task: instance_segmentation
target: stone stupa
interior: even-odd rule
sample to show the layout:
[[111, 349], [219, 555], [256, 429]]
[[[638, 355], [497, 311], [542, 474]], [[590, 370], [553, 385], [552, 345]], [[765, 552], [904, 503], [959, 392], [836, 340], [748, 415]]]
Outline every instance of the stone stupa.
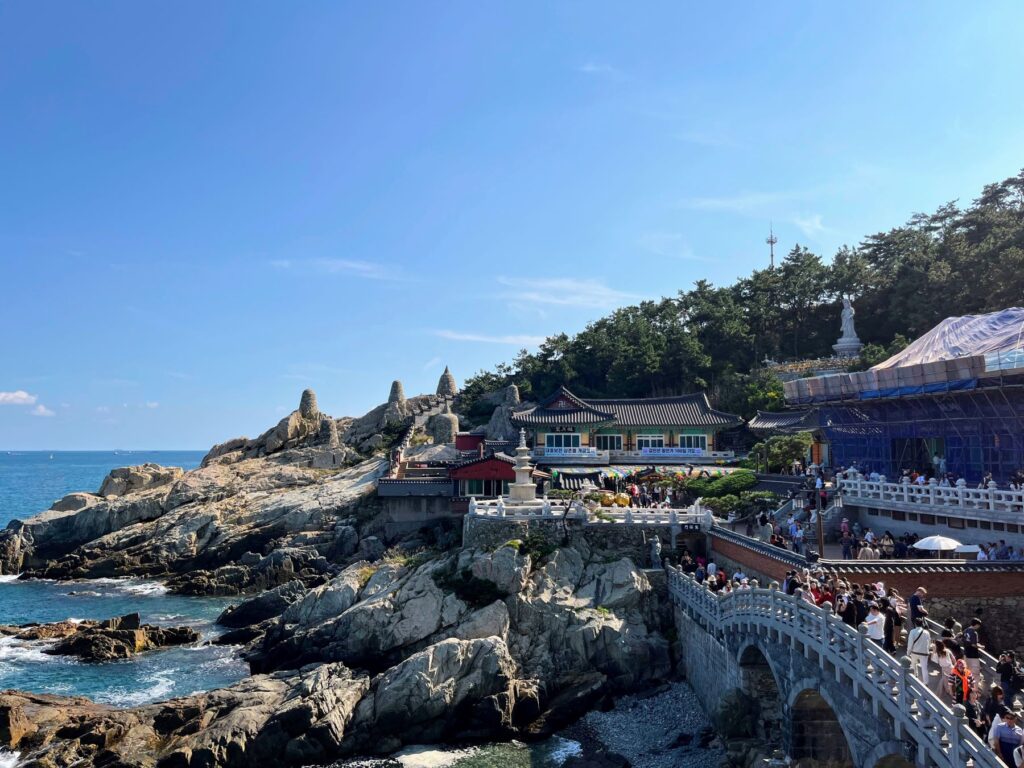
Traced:
[[526, 444], [525, 430], [521, 429], [519, 435], [519, 444], [516, 450], [515, 463], [515, 481], [509, 488], [509, 493], [508, 497], [510, 505], [524, 505], [536, 503], [536, 485], [532, 478], [533, 468], [530, 463], [529, 450]]

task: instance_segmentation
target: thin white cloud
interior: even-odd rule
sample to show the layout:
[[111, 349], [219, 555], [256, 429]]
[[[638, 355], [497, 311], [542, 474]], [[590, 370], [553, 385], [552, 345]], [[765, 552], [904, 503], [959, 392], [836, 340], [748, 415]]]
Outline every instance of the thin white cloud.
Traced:
[[51, 417], [55, 416], [55, 412], [39, 402], [30, 412], [32, 416], [47, 417]]
[[98, 414], [108, 414], [111, 412], [111, 408], [108, 406], [103, 405], [99, 406], [96, 406], [94, 410]]
[[588, 61], [576, 67], [576, 71], [585, 75], [620, 80], [624, 78], [624, 74], [616, 68], [608, 64], [594, 61]]
[[171, 371], [166, 374], [170, 377], [179, 380], [190, 380], [195, 377], [191, 374], [178, 371]]
[[641, 248], [657, 255], [675, 259], [690, 261], [706, 261], [708, 260], [694, 253], [681, 233], [669, 232], [648, 232], [641, 235], [637, 242]]
[[366, 261], [336, 258], [315, 258], [295, 261], [287, 259], [270, 261], [271, 267], [282, 270], [291, 270], [295, 269], [311, 271], [322, 274], [345, 274], [371, 280], [394, 281], [402, 280], [404, 278], [388, 265]]
[[492, 335], [460, 332], [451, 330], [438, 330], [434, 332], [436, 336], [453, 341], [471, 342], [512, 345], [523, 347], [538, 346], [545, 341], [545, 337], [539, 336], [514, 334], [508, 335]]
[[144, 406], [148, 409], [155, 409], [159, 408], [159, 402], [155, 401], [147, 401]]
[[37, 400], [37, 396], [30, 394], [23, 390], [16, 390], [14, 391], [0, 391], [0, 405], [31, 405], [35, 404]]
[[641, 300], [642, 296], [611, 288], [599, 280], [591, 279], [561, 278], [516, 278], [503, 276], [496, 279], [498, 283], [512, 290], [502, 296], [509, 301], [527, 304], [584, 307], [602, 310]]
[[440, 356], [435, 356], [430, 359], [423, 364], [422, 369], [424, 371], [428, 371], [436, 368], [440, 366], [442, 359]]
[[823, 217], [819, 214], [814, 214], [807, 216], [795, 216], [792, 221], [807, 237], [813, 238], [831, 231], [828, 227], [823, 224]]

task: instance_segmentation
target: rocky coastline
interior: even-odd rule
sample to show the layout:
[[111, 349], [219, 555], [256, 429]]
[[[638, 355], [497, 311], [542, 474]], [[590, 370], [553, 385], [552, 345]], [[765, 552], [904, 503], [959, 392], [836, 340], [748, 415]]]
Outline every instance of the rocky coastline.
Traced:
[[[334, 419], [321, 413], [311, 392], [304, 392], [300, 408], [255, 440], [239, 438], [213, 448], [198, 469], [188, 472], [150, 464], [113, 471], [96, 494], [72, 493], [35, 518], [13, 522], [0, 536], [0, 571], [61, 580], [134, 576], [161, 579], [176, 593], [238, 596], [217, 621], [228, 630], [218, 642], [240, 645], [253, 675], [232, 686], [151, 705], [118, 709], [83, 700], [11, 691], [0, 695], [0, 747], [20, 751], [23, 766], [106, 765], [170, 768], [324, 764], [355, 755], [387, 755], [409, 744], [470, 743], [549, 737], [610, 697], [651, 689], [674, 677], [670, 637], [661, 600], [643, 570], [627, 558], [580, 543], [559, 548], [517, 541], [492, 549], [461, 548], [445, 530], [425, 530], [388, 540], [379, 518], [374, 487], [387, 468], [388, 439], [437, 415], [451, 421], [450, 394], [405, 399], [398, 384], [388, 402], [360, 419]], [[118, 626], [86, 626], [60, 641], [69, 649], [106, 646], [119, 631], [128, 639], [111, 654], [153, 643], [193, 640], [128, 619]]]
[[17, 626], [0, 626], [0, 635], [24, 642], [41, 641], [56, 641], [42, 652], [46, 654], [60, 656], [73, 656], [85, 661], [98, 662], [129, 658], [137, 654], [156, 649], [196, 643], [200, 638], [199, 633], [189, 627], [165, 627], [143, 624], [138, 613], [102, 621], [68, 621], [46, 624], [33, 624]]

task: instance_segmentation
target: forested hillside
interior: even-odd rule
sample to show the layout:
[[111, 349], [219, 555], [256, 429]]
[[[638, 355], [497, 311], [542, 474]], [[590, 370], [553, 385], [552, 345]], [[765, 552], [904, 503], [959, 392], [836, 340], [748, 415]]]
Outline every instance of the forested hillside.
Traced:
[[758, 366], [766, 356], [778, 360], [829, 355], [839, 332], [842, 295], [852, 296], [857, 307], [857, 332], [866, 344], [865, 357], [872, 363], [924, 332], [947, 316], [990, 311], [1024, 302], [1024, 172], [988, 187], [967, 208], [950, 201], [931, 214], [917, 214], [901, 227], [866, 237], [858, 247], [842, 247], [829, 261], [797, 244], [774, 270], [759, 270], [729, 286], [717, 287], [703, 280], [671, 297], [622, 308], [594, 322], [574, 336], [554, 334], [534, 354], [523, 350], [514, 360], [469, 378], [464, 389], [465, 409], [473, 416], [476, 399], [484, 392], [515, 382], [524, 398], [542, 397], [562, 382], [582, 396], [645, 396], [682, 393], [706, 388], [717, 407], [750, 416], [755, 409], [781, 405], [781, 386]]

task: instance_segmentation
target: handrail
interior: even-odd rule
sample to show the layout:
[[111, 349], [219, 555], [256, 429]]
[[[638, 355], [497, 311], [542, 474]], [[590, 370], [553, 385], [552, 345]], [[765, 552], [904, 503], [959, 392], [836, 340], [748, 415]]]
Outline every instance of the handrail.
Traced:
[[898, 660], [867, 638], [864, 630], [857, 631], [829, 612], [775, 589], [742, 589], [720, 596], [695, 581], [691, 575], [666, 564], [670, 596], [675, 604], [703, 622], [709, 631], [721, 637], [729, 630], [746, 629], [753, 625], [777, 631], [799, 641], [805, 647], [813, 647], [820, 659], [827, 659], [836, 669], [841, 670], [854, 682], [855, 689], [866, 691], [878, 707], [885, 710], [897, 725], [897, 729], [914, 740], [919, 748], [919, 764], [927, 764], [930, 760], [943, 768], [961, 768], [971, 761], [976, 768], [1004, 768], [1000, 760], [968, 725], [963, 707], [948, 708], [929, 687], [912, 674], [909, 659]]
[[849, 478], [837, 478], [838, 486], [847, 500], [858, 505], [890, 508], [894, 505], [908, 507], [931, 507], [934, 513], [959, 513], [964, 516], [998, 522], [1021, 523], [1024, 510], [1024, 490], [999, 489], [993, 481], [984, 488], [969, 488], [962, 479], [952, 486], [940, 486], [933, 477], [925, 486], [908, 482], [889, 482], [884, 479], [874, 481], [866, 479], [861, 475], [856, 474]]
[[[980, 664], [981, 676], [989, 685], [999, 681], [999, 675], [996, 669], [998, 662], [996, 658], [985, 650], [981, 648], [980, 653]], [[933, 634], [933, 640], [941, 639], [941, 632], [946, 628], [942, 624], [929, 617], [925, 617], [926, 628], [930, 630]]]
[[878, 573], [894, 573], [909, 572], [920, 573], [923, 567], [933, 572], [959, 573], [964, 572], [1019, 572], [1024, 570], [1024, 561], [996, 560], [983, 561], [954, 559], [911, 558], [883, 560], [849, 560], [822, 558], [811, 564], [805, 557], [794, 552], [745, 535], [717, 523], [712, 526], [711, 535], [724, 539], [762, 555], [800, 567], [833, 569], [845, 572]]
[[615, 525], [651, 525], [683, 528], [697, 526], [703, 531], [709, 531], [713, 526], [713, 517], [709, 508], [705, 507], [698, 502], [684, 509], [654, 507], [648, 508], [637, 507], [588, 509], [578, 501], [565, 502], [542, 499], [524, 503], [506, 502], [504, 498], [483, 500], [471, 499], [467, 517], [496, 520], [574, 519], [586, 526]]

